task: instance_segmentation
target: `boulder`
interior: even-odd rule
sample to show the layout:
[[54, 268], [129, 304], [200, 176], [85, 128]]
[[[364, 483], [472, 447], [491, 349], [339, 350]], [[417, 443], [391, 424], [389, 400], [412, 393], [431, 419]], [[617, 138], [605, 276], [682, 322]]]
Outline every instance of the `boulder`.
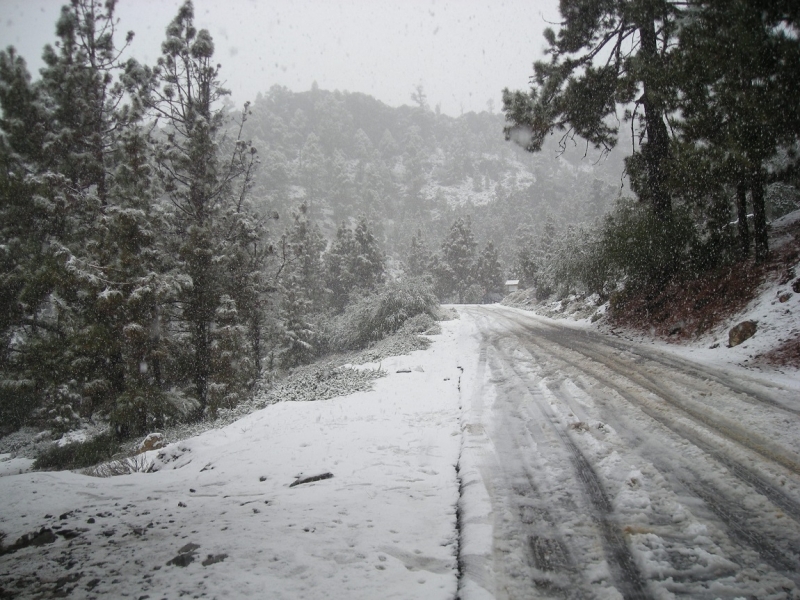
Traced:
[[800, 293], [800, 278], [797, 279], [797, 280], [793, 282], [792, 286], [792, 290], [796, 293]]
[[166, 442], [163, 433], [149, 433], [138, 447], [137, 454], [140, 454], [152, 450], [160, 449], [166, 446]]
[[757, 332], [757, 322], [750, 320], [748, 321], [743, 321], [732, 328], [729, 332], [729, 347], [733, 347], [738, 345], [750, 338]]

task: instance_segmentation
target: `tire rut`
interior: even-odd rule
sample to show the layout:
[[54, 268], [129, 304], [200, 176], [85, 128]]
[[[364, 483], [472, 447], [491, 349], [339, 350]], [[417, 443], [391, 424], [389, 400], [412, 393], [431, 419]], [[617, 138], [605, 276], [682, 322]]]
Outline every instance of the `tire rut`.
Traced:
[[[499, 463], [493, 470], [495, 480], [506, 493], [502, 496], [505, 509], [512, 513], [513, 519], [510, 530], [522, 534], [517, 536], [527, 567], [535, 570], [526, 574], [528, 584], [536, 588], [536, 597], [578, 600], [586, 597], [574, 580], [577, 570], [567, 544], [558, 531], [558, 520], [546, 507], [544, 496], [536, 484], [534, 470], [524, 459], [517, 469]], [[512, 406], [505, 414], [514, 418], [506, 418], [497, 424], [507, 442], [516, 450], [526, 447], [528, 431], [519, 425], [522, 420]], [[514, 565], [509, 566], [502, 550], [496, 552], [495, 560], [501, 570], [511, 570], [510, 578], [519, 579], [519, 573], [514, 572]], [[508, 536], [508, 526], [503, 522], [504, 510], [495, 505], [496, 517], [500, 521], [494, 525], [497, 530]], [[527, 588], [518, 597], [511, 588], [504, 590], [509, 598], [530, 598], [531, 589]]]
[[[572, 337], [569, 347], [548, 332], [537, 330], [522, 322], [504, 315], [510, 322], [523, 327], [536, 336], [542, 337], [555, 346], [576, 352], [609, 369], [616, 374], [632, 382], [668, 403], [673, 407], [685, 413], [695, 421], [736, 443], [783, 467], [797, 475], [800, 475], [800, 458], [795, 453], [776, 448], [770, 441], [750, 432], [730, 421], [720, 423], [719, 419], [713, 420], [703, 411], [688, 405], [675, 396], [666, 392], [664, 383], [657, 381], [639, 371], [635, 372], [611, 357], [601, 354], [581, 341]], [[608, 379], [595, 373], [591, 373], [607, 385], [613, 385]], [[574, 362], [561, 356], [562, 359], [577, 367]], [[773, 402], [763, 402], [774, 407]], [[792, 412], [782, 407], [776, 406], [787, 412]], [[579, 369], [585, 370], [584, 366]]]
[[[704, 439], [659, 411], [642, 402], [609, 378], [596, 371], [588, 372], [585, 367], [559, 353], [557, 358], [582, 372], [586, 373], [607, 387], [615, 391], [628, 402], [638, 407], [651, 418], [694, 445], [723, 465], [735, 476], [767, 498], [800, 524], [800, 504], [754, 471], [733, 459]], [[655, 382], [651, 380], [645, 385], [631, 377], [630, 369], [626, 370], [601, 359], [597, 352], [588, 350], [582, 351], [570, 347], [566, 348], [575, 351], [631, 381], [683, 412], [703, 426], [779, 465], [796, 474], [800, 474], [800, 467], [795, 462], [765, 451], [744, 440], [727, 435], [707, 419], [697, 419], [680, 405]], [[554, 357], [553, 349], [544, 347], [531, 338], [526, 342], [535, 344], [544, 352]], [[562, 348], [566, 347], [548, 337], [548, 342]], [[516, 320], [508, 319], [516, 324]]]
[[[592, 466], [564, 429], [559, 426], [549, 408], [541, 402], [537, 402], [539, 411], [545, 416], [547, 423], [558, 438], [569, 459], [581, 488], [584, 497], [592, 508], [591, 516], [601, 535], [606, 556], [616, 586], [626, 600], [644, 600], [649, 598], [645, 582], [640, 573], [623, 534], [613, 519], [613, 506]], [[504, 359], [506, 366], [529, 391], [535, 399], [536, 395], [527, 379], [514, 365], [514, 361], [495, 342], [491, 345]]]
[[[688, 478], [677, 473], [673, 465], [666, 464], [663, 458], [648, 453], [647, 457], [659, 471], [672, 473], [691, 494], [700, 499], [725, 527], [731, 537], [756, 552], [765, 563], [795, 579], [800, 565], [797, 560], [798, 550], [791, 541], [789, 550], [795, 556], [787, 556], [785, 549], [779, 548], [758, 531], [748, 526], [751, 516], [726, 499], [723, 492], [710, 483]], [[693, 445], [725, 467], [729, 473], [768, 499], [796, 521], [800, 523], [800, 505], [754, 472], [724, 454], [697, 435], [637, 399], [621, 386], [596, 371], [588, 372], [584, 365], [579, 365], [561, 353], [539, 343], [533, 338], [519, 341], [529, 350], [531, 345], [564, 363], [586, 374], [617, 394], [631, 404], [640, 408], [644, 414]], [[596, 352], [587, 353], [569, 348], [610, 369], [615, 373], [633, 381], [622, 369], [615, 368], [595, 358]], [[640, 445], [644, 442], [636, 435], [623, 432], [623, 437]], [[645, 387], [634, 381], [637, 385], [654, 394], [650, 386]], [[547, 341], [560, 347], [564, 346], [546, 337]], [[658, 396], [667, 401], [664, 392], [659, 392]], [[559, 433], [564, 436], [568, 435], [564, 431]]]

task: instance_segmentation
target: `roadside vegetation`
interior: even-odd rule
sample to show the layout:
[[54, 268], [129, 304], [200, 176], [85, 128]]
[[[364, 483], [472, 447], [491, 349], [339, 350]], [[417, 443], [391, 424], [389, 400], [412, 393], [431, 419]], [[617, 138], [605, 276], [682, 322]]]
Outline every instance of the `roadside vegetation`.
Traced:
[[[791, 257], [771, 251], [769, 221], [799, 208], [797, 156], [800, 117], [795, 104], [800, 83], [800, 40], [797, 34], [798, 11], [781, 2], [754, 3], [747, 0], [679, 3], [662, 0], [629, 0], [609, 5], [591, 0], [570, 3], [559, 31], [546, 30], [548, 60], [536, 61], [530, 91], [504, 91], [505, 135], [531, 152], [539, 152], [552, 134], [563, 149], [577, 142], [609, 153], [623, 135], [632, 134], [632, 153], [626, 160], [626, 171], [634, 197], [620, 197], [613, 209], [592, 225], [576, 226], [544, 219], [533, 235], [520, 236], [515, 267], [524, 287], [533, 288], [538, 299], [596, 294], [600, 303], [610, 299], [610, 318], [634, 322], [646, 329], [659, 329], [666, 323], [673, 334], [686, 304], [701, 309], [713, 302], [716, 316], [727, 312], [714, 293], [735, 307], [752, 294], [769, 270], [791, 268]], [[699, 332], [710, 325], [701, 318]], [[608, 56], [602, 63], [595, 60], [598, 55]]]
[[386, 255], [374, 233], [375, 225], [364, 216], [343, 218], [329, 243], [311, 216], [312, 190], [283, 215], [269, 208], [255, 187], [260, 153], [242, 134], [251, 111], [247, 105], [238, 113], [227, 107], [210, 34], [195, 28], [192, 2], [184, 3], [167, 29], [158, 63], [150, 66], [119, 58], [133, 34], [121, 40], [115, 28], [114, 4], [77, 0], [64, 6], [56, 28], [58, 43], [43, 50], [46, 66], [35, 80], [13, 48], [0, 52], [0, 155], [1, 227], [0, 339], [0, 435], [26, 426], [49, 432], [52, 438], [87, 427], [98, 434], [85, 441], [53, 446], [39, 455], [38, 468], [80, 468], [109, 457], [128, 441], [165, 428], [217, 420], [302, 367], [338, 352], [364, 349], [401, 329], [408, 320], [436, 317], [439, 304], [430, 282], [389, 276]]

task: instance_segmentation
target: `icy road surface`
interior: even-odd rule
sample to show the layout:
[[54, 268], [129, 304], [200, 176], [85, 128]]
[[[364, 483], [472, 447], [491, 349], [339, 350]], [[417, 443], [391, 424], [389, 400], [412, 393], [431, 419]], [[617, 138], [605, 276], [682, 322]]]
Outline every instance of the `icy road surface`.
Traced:
[[462, 321], [471, 322], [480, 344], [472, 378], [466, 379], [463, 424], [465, 439], [461, 459], [462, 491], [461, 598], [626, 598], [797, 598], [800, 581], [800, 398], [797, 387], [786, 388], [738, 371], [704, 368], [676, 356], [555, 323], [518, 310], [496, 306], [462, 308]]

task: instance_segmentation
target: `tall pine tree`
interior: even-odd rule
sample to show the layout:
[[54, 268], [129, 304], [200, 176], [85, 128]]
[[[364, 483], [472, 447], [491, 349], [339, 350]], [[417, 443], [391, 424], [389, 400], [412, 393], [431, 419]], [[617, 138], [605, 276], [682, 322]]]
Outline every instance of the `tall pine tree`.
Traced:
[[638, 187], [639, 194], [649, 202], [657, 218], [665, 222], [671, 216], [671, 197], [666, 185], [669, 139], [665, 117], [673, 105], [674, 90], [670, 78], [670, 59], [677, 28], [685, 3], [668, 0], [623, 0], [612, 2], [601, 0], [562, 0], [560, 7], [563, 20], [558, 34], [547, 28], [545, 35], [551, 60], [535, 62], [531, 91], [503, 91], [504, 110], [508, 124], [505, 129], [507, 139], [514, 139], [530, 151], [539, 151], [546, 137], [555, 130], [563, 131], [562, 146], [576, 134], [598, 148], [611, 149], [617, 142], [617, 126], [609, 123], [616, 118], [617, 107], [634, 106], [633, 111], [625, 111], [626, 119], [639, 118], [641, 122], [640, 136], [644, 140], [639, 157], [644, 166], [645, 184]]
[[[190, 278], [182, 293], [182, 318], [189, 328], [193, 392], [199, 404], [198, 415], [202, 415], [209, 402], [209, 387], [213, 376], [212, 339], [216, 317], [225, 288], [221, 268], [225, 261], [216, 260], [226, 252], [222, 245], [226, 235], [223, 215], [235, 214], [248, 185], [247, 177], [254, 159], [254, 149], [239, 137], [226, 145], [226, 115], [219, 101], [230, 92], [222, 88], [219, 78], [219, 66], [213, 62], [214, 44], [209, 31], [195, 29], [193, 5], [187, 0], [167, 29], [167, 36], [162, 46], [162, 55], [154, 72], [149, 106], [164, 128], [156, 153], [158, 172], [173, 211], [176, 251], [181, 261], [179, 268]], [[221, 153], [227, 145], [227, 157]]]

